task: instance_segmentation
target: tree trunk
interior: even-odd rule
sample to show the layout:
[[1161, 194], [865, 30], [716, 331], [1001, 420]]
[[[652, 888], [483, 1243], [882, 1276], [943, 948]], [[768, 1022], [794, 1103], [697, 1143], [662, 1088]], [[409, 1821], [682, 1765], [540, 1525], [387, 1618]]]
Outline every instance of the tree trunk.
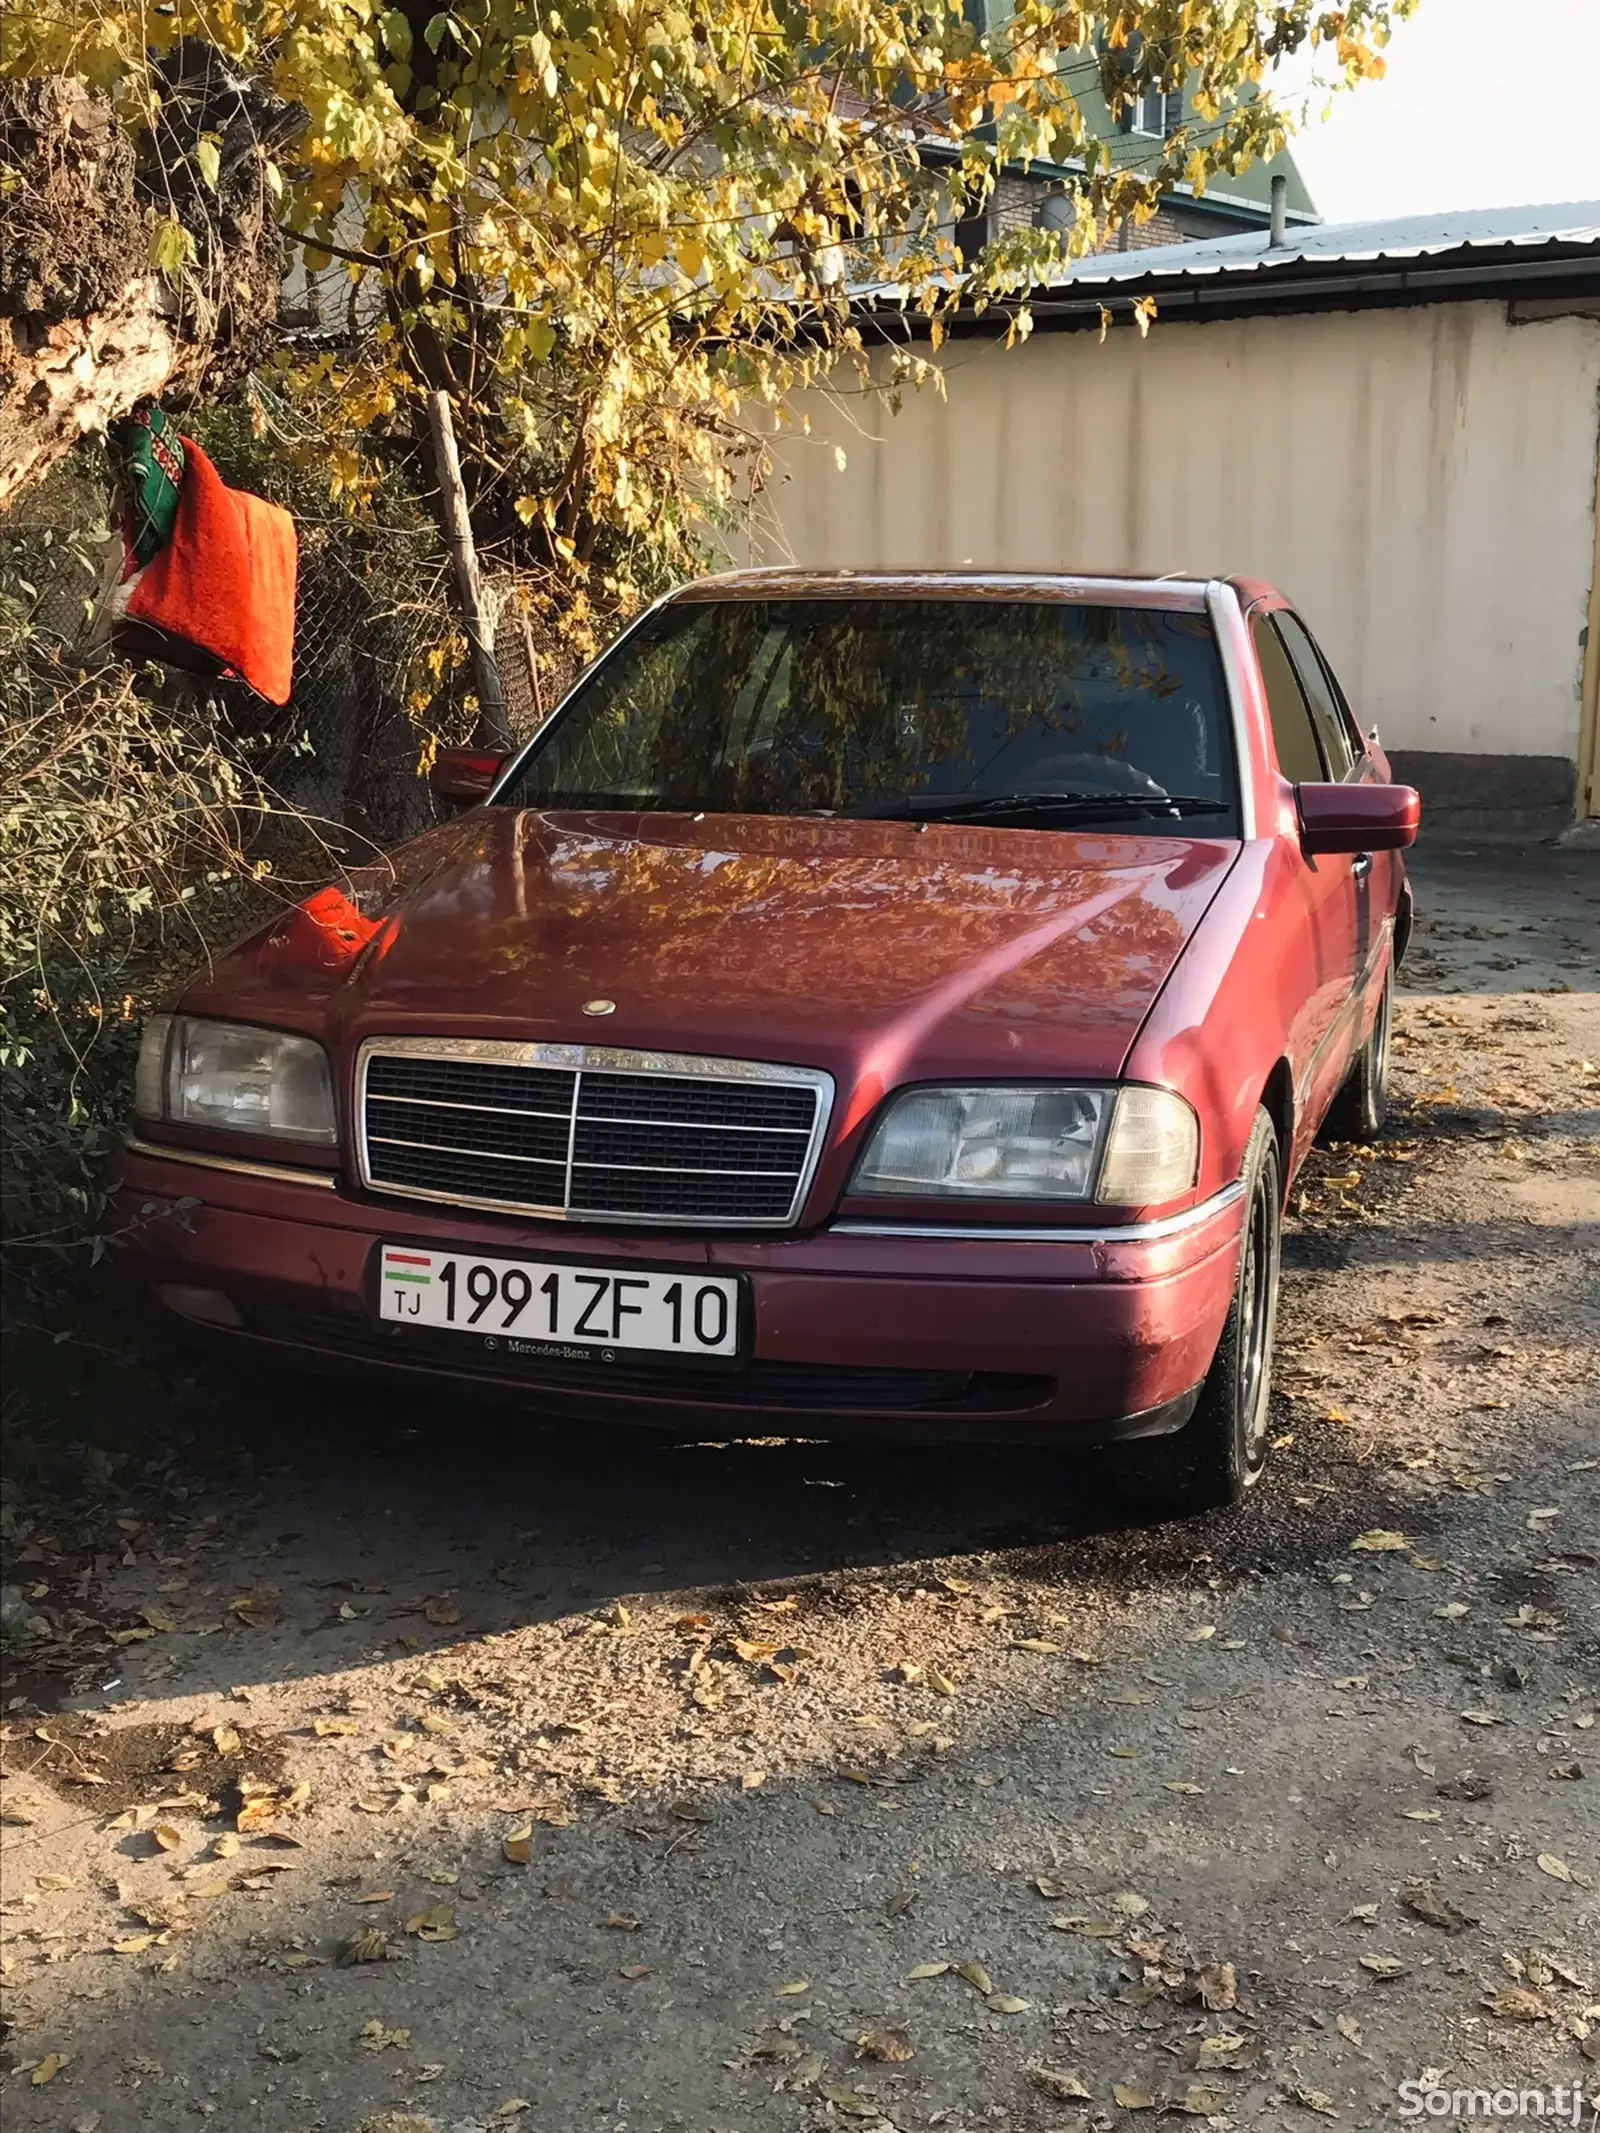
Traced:
[[[161, 115], [148, 132], [130, 137], [104, 101], [70, 80], [0, 82], [0, 510], [48, 471], [81, 435], [99, 431], [145, 396], [161, 397], [171, 409], [218, 397], [264, 358], [275, 338], [284, 253], [264, 170], [275, 144], [297, 128], [303, 116], [253, 80], [239, 80], [208, 47], [187, 44], [169, 56], [160, 69]], [[173, 217], [187, 234], [189, 258], [171, 280], [151, 270], [152, 233]], [[207, 184], [192, 154], [202, 134], [220, 144], [215, 185]]]

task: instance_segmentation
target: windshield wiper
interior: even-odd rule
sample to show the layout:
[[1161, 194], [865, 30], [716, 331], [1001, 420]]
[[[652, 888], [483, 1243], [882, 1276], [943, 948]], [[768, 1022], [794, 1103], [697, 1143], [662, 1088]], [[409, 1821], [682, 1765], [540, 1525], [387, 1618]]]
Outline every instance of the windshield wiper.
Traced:
[[884, 819], [971, 821], [1018, 816], [1082, 818], [1097, 815], [1126, 816], [1213, 814], [1229, 812], [1229, 803], [1206, 796], [1065, 791], [974, 795], [924, 795], [847, 810], [851, 816]]

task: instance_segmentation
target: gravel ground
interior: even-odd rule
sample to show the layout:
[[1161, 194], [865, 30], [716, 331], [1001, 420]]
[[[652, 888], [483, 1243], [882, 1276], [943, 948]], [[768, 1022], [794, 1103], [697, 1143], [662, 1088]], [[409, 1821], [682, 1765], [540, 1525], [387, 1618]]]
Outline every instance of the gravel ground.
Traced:
[[1397, 1023], [1398, 1114], [1378, 1151], [1319, 1150], [1291, 1209], [1272, 1472], [1240, 1512], [1145, 1530], [1092, 1464], [1035, 1454], [572, 1439], [507, 1416], [295, 1384], [228, 1388], [199, 1445], [74, 1513], [10, 1505], [11, 1561], [38, 1626], [5, 1705], [7, 2116], [11, 2128], [407, 2133], [525, 2124], [558, 2133], [806, 2133], [817, 2127], [1103, 2129], [1175, 2112], [1225, 2128], [1399, 2124], [1399, 2087], [1600, 2086], [1600, 1000], [1600, 863], [1592, 854], [1433, 853], [1418, 860], [1419, 932]]

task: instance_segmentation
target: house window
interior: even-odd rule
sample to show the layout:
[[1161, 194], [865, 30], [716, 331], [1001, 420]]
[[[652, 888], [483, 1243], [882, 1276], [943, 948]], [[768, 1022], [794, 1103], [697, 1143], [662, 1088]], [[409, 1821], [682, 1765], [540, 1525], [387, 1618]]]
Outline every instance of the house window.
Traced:
[[1133, 105], [1127, 130], [1143, 135], [1165, 139], [1182, 123], [1183, 95], [1181, 90], [1169, 92], [1153, 89], [1144, 93]]

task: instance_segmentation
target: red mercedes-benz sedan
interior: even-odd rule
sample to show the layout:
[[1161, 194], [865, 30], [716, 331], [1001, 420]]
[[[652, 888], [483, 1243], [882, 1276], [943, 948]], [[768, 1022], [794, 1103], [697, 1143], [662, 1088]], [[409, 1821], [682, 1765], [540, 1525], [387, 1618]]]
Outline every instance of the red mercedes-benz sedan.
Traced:
[[628, 1419], [703, 1433], [878, 1433], [1123, 1445], [1171, 1507], [1233, 1499], [1262, 1469], [1283, 1207], [1288, 1184], [1318, 1128], [1372, 1135], [1383, 1118], [1392, 978], [1411, 923], [1403, 861], [1420, 806], [1358, 724], [1310, 632], [1279, 593], [1254, 582], [987, 573], [756, 573], [711, 578], [674, 592], [627, 629], [514, 757], [446, 756], [432, 776], [456, 815], [262, 927], [204, 970], [146, 1030], [120, 1192], [133, 1270], [166, 1308], [238, 1350], [519, 1392], [542, 1415]]

